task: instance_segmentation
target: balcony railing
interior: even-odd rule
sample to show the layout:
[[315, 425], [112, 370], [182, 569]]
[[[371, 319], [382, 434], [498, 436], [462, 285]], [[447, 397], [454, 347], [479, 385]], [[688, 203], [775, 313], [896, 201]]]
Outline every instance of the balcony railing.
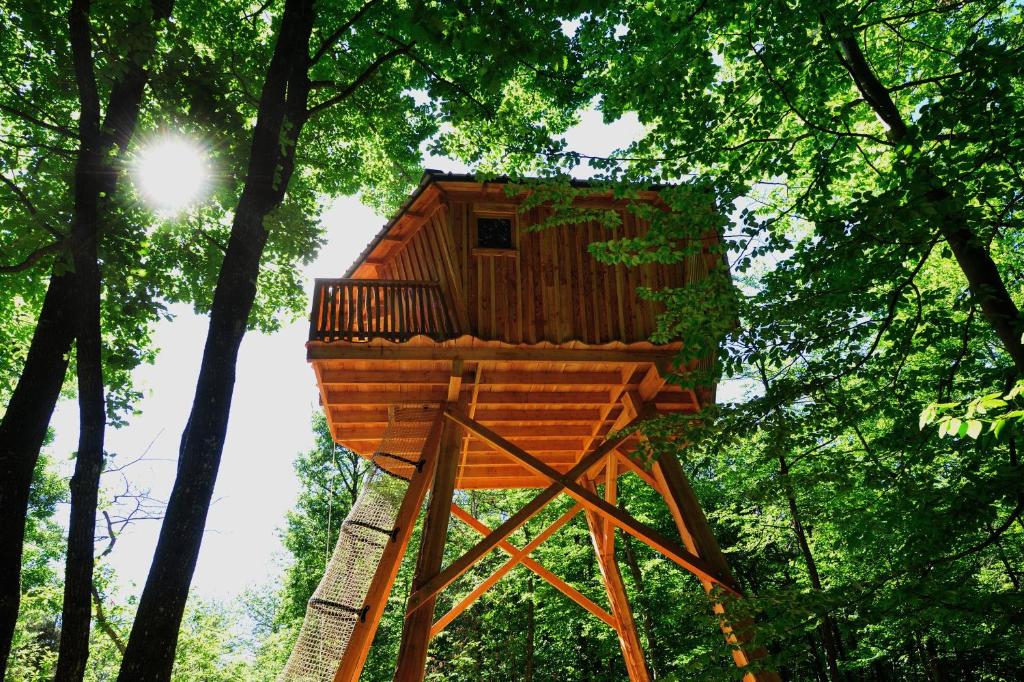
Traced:
[[334, 341], [365, 342], [378, 337], [397, 342], [407, 340], [418, 335], [424, 335], [439, 341], [455, 337], [455, 327], [442, 291], [438, 282], [393, 280], [342, 279], [316, 279], [311, 316], [310, 341]]

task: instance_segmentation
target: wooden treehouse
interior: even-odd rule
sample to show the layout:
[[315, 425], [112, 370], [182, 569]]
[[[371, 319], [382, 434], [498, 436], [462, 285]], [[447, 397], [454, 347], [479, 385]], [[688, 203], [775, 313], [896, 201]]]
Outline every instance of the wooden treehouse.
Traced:
[[[601, 265], [588, 253], [587, 244], [613, 236], [594, 222], [535, 231], [527, 229], [544, 221], [548, 208], [518, 211], [522, 197], [509, 198], [501, 182], [479, 183], [473, 177], [427, 172], [417, 189], [341, 278], [316, 280], [307, 350], [333, 437], [340, 444], [371, 458], [398, 406], [441, 407], [423, 452], [423, 465], [413, 478], [334, 680], [358, 679], [426, 491], [432, 490], [403, 631], [396, 680], [423, 680], [429, 640], [510, 569], [522, 563], [616, 631], [631, 681], [650, 679], [614, 551], [615, 529], [633, 535], [699, 578], [707, 591], [740, 592], [677, 459], [665, 455], [647, 472], [625, 455], [637, 447], [636, 437], [616, 433], [654, 414], [695, 412], [715, 395], [713, 387], [694, 392], [669, 380], [680, 343], [652, 344], [648, 339], [656, 328], [657, 304], [638, 298], [637, 287], [677, 287], [704, 277], [720, 256], [694, 255], [685, 265], [628, 267]], [[596, 604], [528, 557], [530, 552], [580, 511], [585, 515], [608, 596], [609, 610]], [[661, 494], [678, 528], [679, 538], [666, 538], [616, 506], [616, 480], [626, 473], [636, 474]], [[452, 502], [454, 489], [537, 488], [534, 500], [495, 529], [488, 528]], [[435, 620], [434, 605], [438, 594], [493, 549], [502, 549], [511, 559], [450, 612]], [[525, 547], [514, 547], [506, 538], [562, 493], [576, 500], [574, 508]], [[448, 566], [441, 566], [445, 539], [452, 516], [477, 530], [483, 537], [475, 547]], [[737, 664], [743, 668], [761, 654], [745, 649], [750, 624], [730, 623], [721, 605], [714, 603]], [[608, 195], [577, 200], [587, 205], [623, 211], [619, 236], [639, 236], [647, 227]], [[774, 680], [775, 674], [760, 672], [746, 679]], [[641, 194], [641, 200], [660, 203], [654, 191]]]

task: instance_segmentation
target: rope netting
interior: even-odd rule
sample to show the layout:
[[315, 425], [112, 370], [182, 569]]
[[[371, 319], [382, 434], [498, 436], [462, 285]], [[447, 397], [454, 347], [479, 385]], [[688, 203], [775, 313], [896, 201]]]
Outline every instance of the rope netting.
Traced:
[[385, 547], [396, 535], [396, 517], [412, 476], [421, 467], [424, 445], [440, 408], [395, 408], [378, 448], [371, 459], [374, 465], [364, 479], [362, 491], [342, 525], [336, 547], [319, 584], [309, 601], [298, 639], [284, 669], [278, 677], [278, 682], [319, 682], [332, 680], [357, 622], [365, 616], [364, 601]]

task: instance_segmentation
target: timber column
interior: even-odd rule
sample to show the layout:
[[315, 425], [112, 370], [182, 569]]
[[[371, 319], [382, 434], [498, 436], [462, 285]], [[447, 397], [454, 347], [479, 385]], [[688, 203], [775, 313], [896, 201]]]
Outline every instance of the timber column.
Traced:
[[[653, 472], [687, 549], [710, 563], [719, 575], [735, 583], [731, 570], [683, 470], [674, 454], [666, 453], [657, 461]], [[753, 632], [753, 622], [745, 620], [730, 624], [724, 605], [713, 601], [713, 610], [721, 618], [721, 628], [728, 643], [733, 646], [732, 653], [736, 665], [742, 669], [750, 665], [752, 661], [766, 657], [766, 649], [745, 646]], [[755, 673], [749, 672], [744, 675], [744, 682], [780, 682], [781, 678], [776, 672], [764, 670]], [[714, 585], [702, 579], [705, 591], [711, 594]]]
[[[461, 451], [460, 425], [446, 418], [429, 506], [425, 520], [412, 588], [412, 594], [440, 572], [449, 523], [456, 479]], [[436, 594], [425, 600], [416, 610], [406, 614], [395, 676], [395, 682], [420, 682], [424, 679], [426, 661], [436, 599]]]

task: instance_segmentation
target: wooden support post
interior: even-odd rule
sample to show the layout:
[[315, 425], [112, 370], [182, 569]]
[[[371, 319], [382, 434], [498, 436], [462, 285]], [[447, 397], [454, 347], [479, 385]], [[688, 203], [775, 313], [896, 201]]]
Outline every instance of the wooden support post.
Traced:
[[[414, 589], [419, 587], [435, 576], [441, 568], [460, 453], [458, 426], [450, 421], [444, 428], [427, 515], [424, 524], [418, 559], [413, 582]], [[436, 594], [423, 603], [424, 607], [409, 614], [405, 620], [395, 676], [396, 682], [420, 682], [424, 679], [426, 662]]]
[[[709, 562], [717, 571], [733, 580], [731, 570], [702, 509], [677, 458], [670, 453], [662, 456], [654, 467], [654, 475], [687, 549]], [[748, 621], [729, 623], [725, 607], [721, 602], [713, 602], [713, 611], [719, 615], [722, 630], [728, 643], [733, 645], [732, 654], [737, 666], [743, 668], [749, 666], [751, 661], [763, 658], [767, 652], [762, 648], [747, 649], [742, 645], [751, 639], [753, 624]], [[781, 679], [775, 672], [762, 671], [757, 673], [747, 673], [744, 677], [744, 682], [777, 682]], [[710, 594], [714, 586], [709, 581], [701, 580], [705, 590]]]
[[[605, 470], [604, 492], [605, 496], [605, 501], [612, 505], [617, 504], [617, 484], [618, 474], [617, 459], [614, 455], [607, 459]], [[604, 518], [603, 525], [603, 533], [604, 543], [601, 550], [606, 554], [614, 557], [614, 543], [615, 537], [614, 526], [610, 520]]]
[[357, 621], [334, 678], [334, 682], [354, 682], [360, 675], [399, 569], [414, 528], [416, 519], [433, 477], [441, 442], [442, 431], [447, 421], [441, 412], [436, 419], [424, 445], [422, 470], [414, 474], [396, 517], [396, 535], [385, 548], [368, 590], [364, 603], [366, 615]]
[[[609, 597], [612, 615], [616, 622], [616, 630], [628, 673], [631, 682], [648, 682], [650, 677], [622, 578], [614, 555], [614, 542], [609, 542], [606, 533], [615, 533], [610, 526], [606, 528], [600, 516], [591, 510], [586, 510], [586, 518], [603, 582]], [[588, 481], [584, 484], [591, 492], [595, 492], [593, 481]]]

